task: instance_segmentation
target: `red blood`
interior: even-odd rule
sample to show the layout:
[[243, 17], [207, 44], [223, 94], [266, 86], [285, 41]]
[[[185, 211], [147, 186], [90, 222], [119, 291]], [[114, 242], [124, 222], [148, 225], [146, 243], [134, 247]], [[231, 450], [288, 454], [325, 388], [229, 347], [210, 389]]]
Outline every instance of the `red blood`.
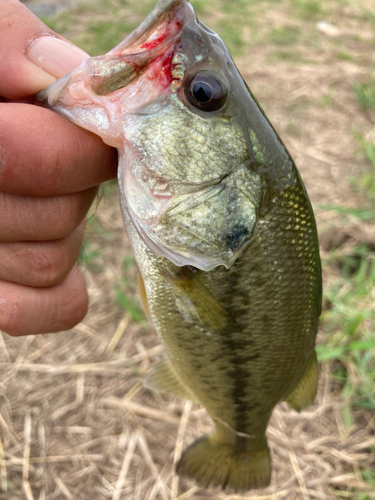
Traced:
[[173, 51], [171, 51], [163, 62], [162, 68], [161, 69], [168, 81], [169, 84], [172, 80], [171, 68], [173, 55]]
[[169, 87], [172, 80], [171, 69], [171, 63], [173, 55], [173, 49], [169, 53], [165, 54], [154, 59], [151, 64], [147, 74], [148, 79], [153, 82], [153, 86], [161, 93]]
[[148, 42], [146, 42], [140, 46], [140, 49], [144, 49], [149, 50], [154, 48], [161, 44], [165, 39], [167, 36], [178, 31], [182, 28], [183, 24], [181, 21], [167, 21], [167, 25], [163, 27], [164, 31], [159, 37], [155, 39]]
[[149, 42], [147, 42], [141, 45], [140, 48], [148, 50], [156, 47], [163, 42], [166, 37], [168, 33], [166, 32], [158, 38], [155, 39]]

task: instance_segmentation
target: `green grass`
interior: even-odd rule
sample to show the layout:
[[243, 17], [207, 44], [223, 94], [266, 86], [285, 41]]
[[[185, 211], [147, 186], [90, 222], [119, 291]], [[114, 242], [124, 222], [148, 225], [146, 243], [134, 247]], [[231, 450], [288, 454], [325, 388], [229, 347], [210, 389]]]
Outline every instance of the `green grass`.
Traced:
[[213, 2], [209, 0], [194, 0], [191, 2], [197, 15], [202, 15], [209, 14], [212, 10], [212, 8]]
[[145, 321], [145, 316], [139, 302], [135, 296], [131, 293], [127, 293], [120, 289], [121, 288], [116, 288], [116, 302], [128, 312], [136, 322], [140, 322]]
[[[341, 256], [334, 248], [326, 263], [327, 267], [339, 269], [340, 273], [335, 280], [329, 282], [324, 291], [325, 310], [322, 316], [323, 328], [327, 335], [325, 343], [317, 348], [319, 361], [336, 360], [337, 368], [332, 377], [341, 387], [345, 404], [342, 411], [343, 422], [350, 429], [354, 422], [353, 409], [360, 407], [373, 411], [375, 410], [375, 300], [374, 288], [375, 278], [375, 256], [374, 247], [361, 244], [348, 255]], [[369, 223], [375, 220], [375, 145], [365, 140], [361, 135], [355, 134], [360, 146], [360, 157], [357, 176], [352, 181], [352, 187], [363, 199], [362, 206], [355, 208], [344, 206], [324, 206], [324, 208], [334, 210], [341, 215], [343, 226], [355, 218], [360, 223]], [[370, 483], [366, 476], [365, 480]]]
[[284, 26], [273, 29], [269, 36], [272, 43], [279, 45], [287, 46], [291, 46], [297, 43], [300, 37], [300, 32], [299, 28], [290, 26]]
[[137, 281], [136, 262], [133, 255], [125, 255], [123, 259], [122, 268], [123, 270], [121, 274], [117, 279], [114, 289], [117, 303], [130, 314], [134, 321], [138, 322], [142, 322], [146, 319], [137, 294]]
[[329, 92], [325, 94], [324, 94], [319, 98], [319, 102], [324, 108], [328, 108], [331, 105], [332, 101], [332, 94], [333, 93]]
[[[375, 489], [375, 472], [374, 470], [363, 469], [361, 472], [362, 477], [365, 481], [374, 486], [374, 491]], [[375, 453], [375, 450], [373, 450], [374, 451]]]
[[79, 260], [79, 263], [84, 265], [86, 267], [91, 271], [95, 273], [103, 271], [104, 267], [103, 263], [101, 258], [103, 249], [98, 247], [95, 243], [93, 243], [90, 239], [86, 238], [81, 249]]
[[301, 55], [298, 50], [292, 49], [281, 49], [279, 50], [274, 50], [268, 54], [267, 59], [270, 63], [278, 61], [285, 62], [289, 62], [295, 64], [311, 64], [311, 62], [305, 59]]
[[374, 500], [375, 498], [375, 493], [360, 493], [353, 491], [348, 491], [334, 490], [333, 493], [334, 493], [336, 497], [341, 499], [343, 498], [351, 500]]
[[286, 132], [296, 137], [301, 137], [301, 127], [297, 126], [294, 122], [289, 122], [286, 126]]
[[370, 221], [375, 219], [375, 209], [369, 209], [364, 207], [358, 208], [349, 207], [332, 205], [327, 205], [323, 204], [318, 207], [324, 210], [334, 210], [339, 214], [344, 216], [343, 223], [348, 223], [350, 220], [350, 216], [358, 219], [362, 221]]
[[136, 26], [129, 24], [121, 17], [115, 20], [101, 21], [96, 20], [89, 23], [82, 35], [72, 40], [77, 45], [87, 52], [92, 56], [104, 54], [112, 49], [122, 41]]
[[221, 11], [226, 14], [235, 14], [240, 13], [245, 14], [248, 12], [249, 4], [250, 4], [248, 0], [235, 0], [231, 1], [227, 1], [223, 2]]
[[370, 78], [367, 82], [363, 83], [356, 83], [352, 85], [352, 89], [360, 105], [365, 112], [371, 108], [375, 108], [375, 78]]
[[348, 61], [352, 61], [356, 59], [350, 54], [346, 52], [342, 51], [338, 51], [336, 54], [336, 57], [341, 60]]
[[363, 21], [370, 24], [374, 29], [375, 27], [375, 13], [373, 7], [371, 10], [366, 8], [360, 13], [358, 17]]
[[215, 30], [220, 33], [220, 36], [226, 45], [229, 51], [233, 57], [239, 56], [243, 54], [246, 48], [247, 44], [243, 41], [242, 34], [242, 29], [241, 25], [237, 25], [227, 18], [225, 18], [216, 23]]
[[363, 208], [373, 210], [375, 206], [375, 144], [366, 140], [364, 137], [355, 132], [355, 136], [360, 146], [360, 150], [359, 152], [361, 156], [358, 175], [354, 178], [351, 179], [352, 186], [355, 191], [363, 195], [365, 206]]
[[295, 8], [295, 13], [300, 15], [301, 18], [307, 19], [314, 18], [314, 19], [323, 14], [324, 10], [323, 5], [325, 3], [321, 0], [292, 0], [292, 6], [294, 11]]
[[47, 18], [41, 17], [42, 22], [48, 26], [52, 30], [60, 34], [62, 34], [68, 30], [72, 23], [74, 23], [77, 17], [71, 12], [63, 12], [53, 16], [55, 17]]
[[347, 256], [336, 256], [334, 251], [326, 264], [338, 266], [341, 270], [341, 274], [326, 286], [324, 293], [324, 312], [322, 316], [323, 328], [326, 334], [326, 339], [325, 343], [317, 347], [318, 359], [322, 362], [335, 360], [339, 363], [333, 377], [341, 386], [345, 404], [343, 410], [343, 421], [350, 428], [353, 422], [352, 407], [360, 407], [375, 410], [375, 395], [374, 391], [375, 377], [375, 311], [373, 307], [374, 300], [375, 266], [375, 256], [371, 249], [361, 245], [355, 252]]

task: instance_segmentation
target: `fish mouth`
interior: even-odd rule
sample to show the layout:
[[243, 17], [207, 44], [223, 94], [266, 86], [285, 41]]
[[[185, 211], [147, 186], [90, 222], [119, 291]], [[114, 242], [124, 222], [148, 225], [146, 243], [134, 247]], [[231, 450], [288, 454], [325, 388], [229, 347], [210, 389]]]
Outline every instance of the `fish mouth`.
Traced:
[[[168, 30], [173, 31], [170, 21], [172, 17], [176, 20], [176, 26], [182, 26], [183, 20], [177, 11], [182, 4], [189, 5], [186, 0], [160, 0], [152, 11], [141, 24], [118, 45], [107, 54], [119, 52], [138, 53], [153, 48], [161, 44], [168, 35]], [[167, 21], [166, 25], [162, 24]]]
[[[89, 101], [101, 104], [94, 98], [108, 96], [128, 87], [147, 71], [152, 79], [157, 80], [159, 93], [167, 83], [170, 84], [172, 78], [171, 71], [171, 54], [174, 45], [184, 25], [190, 21], [195, 22], [195, 15], [192, 7], [187, 0], [160, 0], [153, 10], [141, 24], [118, 45], [105, 55], [86, 59], [80, 66], [37, 94], [37, 99], [59, 113], [59, 101], [62, 101], [65, 107], [71, 103], [81, 101], [85, 104]], [[70, 89], [71, 97], [65, 93], [66, 89]]]

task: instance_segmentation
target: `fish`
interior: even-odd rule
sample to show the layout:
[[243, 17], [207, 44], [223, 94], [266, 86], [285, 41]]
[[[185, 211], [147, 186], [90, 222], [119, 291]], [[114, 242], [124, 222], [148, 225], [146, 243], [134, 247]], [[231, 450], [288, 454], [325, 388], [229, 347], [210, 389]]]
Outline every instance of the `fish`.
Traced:
[[160, 0], [147, 18], [116, 47], [105, 55], [87, 59], [77, 68], [37, 95], [38, 99], [48, 107], [80, 126], [97, 134], [119, 152], [118, 178], [123, 219], [139, 271], [141, 301], [147, 315], [166, 348], [166, 354], [145, 378], [144, 385], [150, 390], [165, 392], [202, 403], [213, 422], [213, 430], [192, 443], [182, 454], [176, 472], [204, 488], [213, 487], [239, 493], [268, 486], [271, 479], [271, 460], [265, 432], [274, 407], [283, 400], [298, 412], [312, 404], [316, 394], [318, 375], [315, 341], [321, 309], [322, 282], [317, 231], [311, 203], [293, 159], [243, 79], [220, 37], [198, 20], [189, 0]]

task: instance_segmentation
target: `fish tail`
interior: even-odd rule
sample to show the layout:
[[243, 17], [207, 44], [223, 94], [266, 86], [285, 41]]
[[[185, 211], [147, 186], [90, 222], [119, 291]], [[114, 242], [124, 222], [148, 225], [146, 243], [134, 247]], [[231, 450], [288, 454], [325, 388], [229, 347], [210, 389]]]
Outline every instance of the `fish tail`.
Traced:
[[220, 487], [236, 493], [240, 493], [252, 489], [263, 488], [269, 485], [271, 473], [270, 453], [265, 437], [263, 441], [263, 447], [255, 451], [253, 444], [248, 437], [237, 436], [234, 440], [222, 439], [222, 434], [217, 427], [212, 432], [203, 436], [190, 445], [183, 453], [177, 465], [177, 474], [192, 479], [200, 486], [204, 488], [211, 487]]

